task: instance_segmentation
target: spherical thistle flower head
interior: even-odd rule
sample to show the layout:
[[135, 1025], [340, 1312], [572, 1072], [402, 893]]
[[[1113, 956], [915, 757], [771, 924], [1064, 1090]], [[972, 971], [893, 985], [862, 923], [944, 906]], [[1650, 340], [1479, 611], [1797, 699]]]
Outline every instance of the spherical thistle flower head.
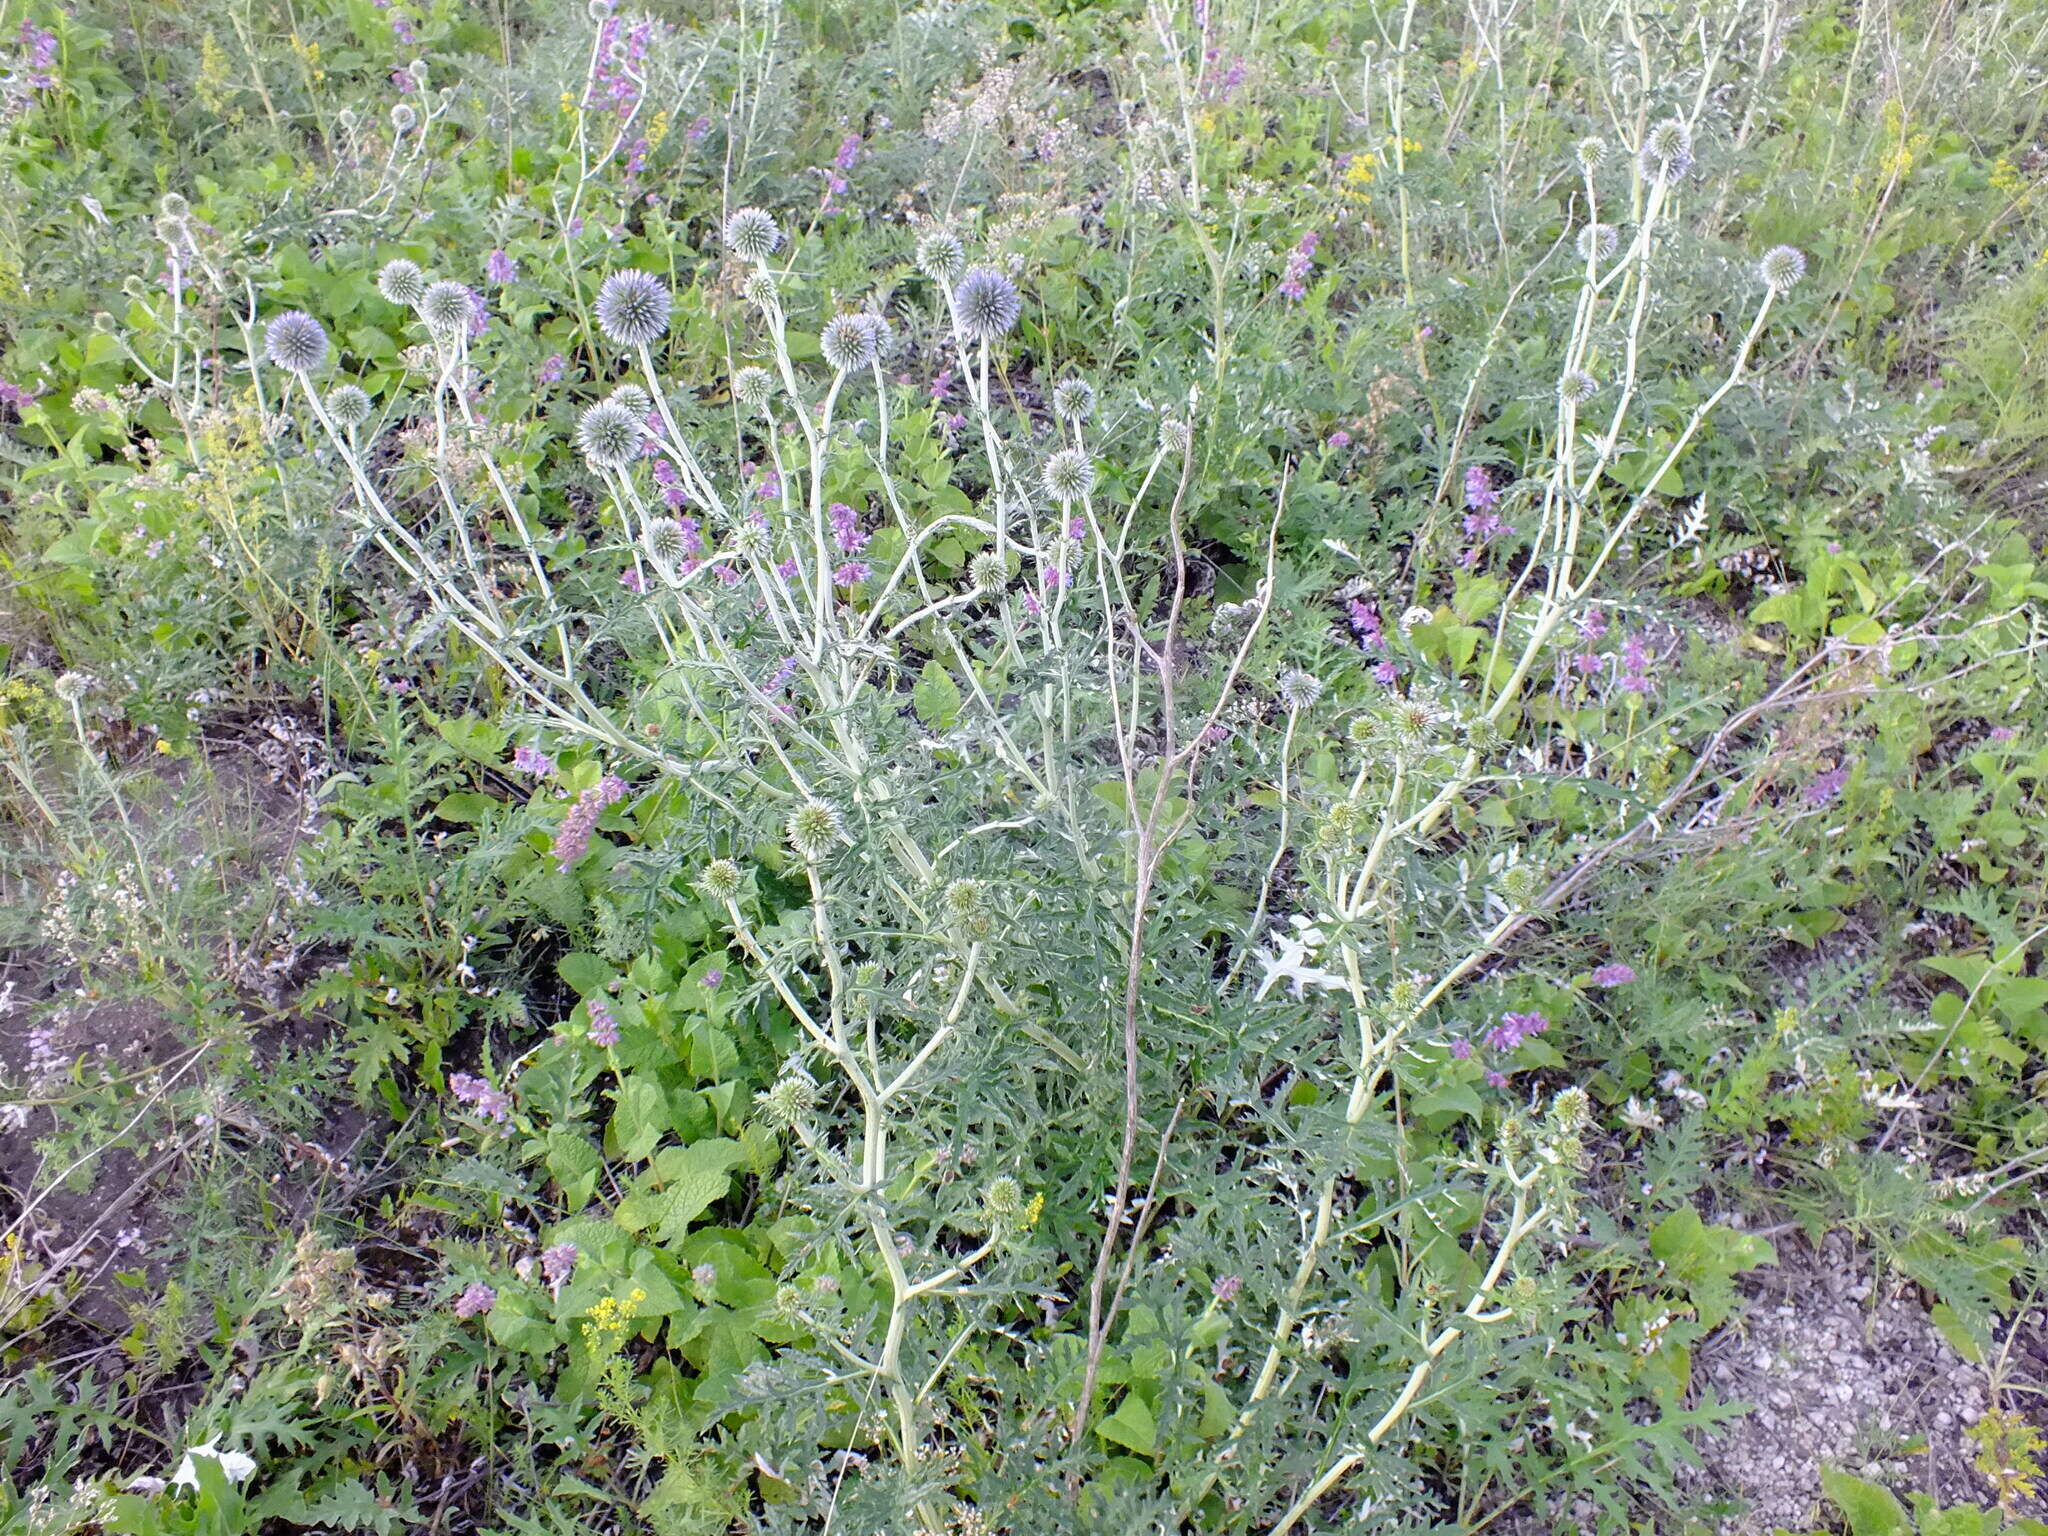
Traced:
[[1022, 301], [1017, 289], [1007, 276], [992, 267], [983, 266], [968, 270], [956, 286], [953, 297], [960, 324], [970, 338], [987, 343], [998, 340], [1013, 328], [1021, 315]]
[[1053, 390], [1052, 403], [1055, 414], [1063, 420], [1076, 423], [1084, 422], [1093, 414], [1096, 401], [1096, 391], [1086, 380], [1078, 377], [1069, 377], [1060, 381]]
[[985, 893], [982, 884], [976, 880], [963, 878], [952, 881], [942, 891], [942, 900], [954, 917], [965, 918], [980, 912], [985, 907]]
[[343, 384], [330, 391], [326, 398], [326, 408], [332, 418], [346, 429], [360, 426], [368, 420], [372, 412], [372, 404], [368, 395], [357, 385]]
[[1559, 397], [1571, 405], [1580, 405], [1591, 399], [1598, 391], [1598, 382], [1591, 374], [1583, 370], [1569, 370], [1559, 379], [1558, 390]]
[[733, 252], [744, 260], [758, 264], [763, 262], [780, 247], [783, 235], [774, 218], [764, 210], [753, 207], [744, 207], [733, 212], [725, 221], [722, 231], [723, 241]]
[[474, 313], [469, 291], [463, 284], [442, 279], [428, 286], [418, 304], [419, 313], [431, 332], [439, 337], [466, 337]]
[[1692, 165], [1692, 133], [1683, 121], [1675, 117], [1664, 120], [1653, 127], [1646, 136], [1641, 151], [1641, 164], [1645, 175], [1666, 180], [1676, 180]]
[[1291, 711], [1307, 711], [1320, 699], [1323, 688], [1321, 680], [1313, 674], [1301, 669], [1290, 669], [1281, 673], [1277, 681], [1276, 690], [1282, 704]]
[[893, 327], [885, 317], [878, 313], [864, 311], [857, 314], [856, 318], [866, 326], [870, 334], [875, 357], [880, 358], [887, 355], [895, 339]]
[[1757, 270], [1761, 280], [1773, 293], [1782, 294], [1797, 284], [1805, 275], [1807, 262], [1804, 255], [1798, 248], [1788, 245], [1781, 245], [1771, 249], [1760, 259]]
[[824, 326], [820, 336], [820, 350], [825, 362], [840, 374], [867, 367], [876, 357], [876, 337], [865, 316], [847, 313], [837, 315]]
[[1047, 460], [1042, 473], [1042, 482], [1047, 493], [1064, 506], [1087, 496], [1094, 486], [1096, 473], [1092, 459], [1084, 451], [1068, 448], [1055, 453]]
[[635, 348], [651, 344], [668, 330], [672, 299], [666, 286], [651, 274], [633, 269], [612, 272], [600, 286], [595, 308], [597, 321], [604, 334], [617, 345]]
[[774, 387], [773, 377], [766, 369], [755, 365], [748, 365], [737, 370], [732, 377], [732, 391], [735, 398], [748, 407], [758, 410], [765, 406], [772, 395]]
[[999, 591], [1008, 584], [1009, 574], [1005, 560], [993, 551], [985, 550], [973, 556], [969, 564], [969, 577], [974, 591], [987, 592]]
[[643, 421], [654, 408], [654, 402], [647, 390], [634, 383], [623, 383], [614, 388], [606, 397], [607, 401], [618, 405]]
[[837, 846], [843, 834], [843, 820], [837, 808], [824, 800], [812, 799], [799, 806], [790, 816], [786, 824], [786, 834], [791, 847], [804, 859], [814, 862], [823, 858]]
[[965, 262], [964, 251], [960, 241], [952, 235], [943, 231], [933, 231], [921, 237], [916, 246], [915, 264], [919, 271], [934, 281], [951, 281], [962, 271]]
[[698, 881], [699, 888], [716, 901], [727, 902], [736, 898], [742, 887], [742, 873], [737, 863], [729, 859], [716, 859], [706, 864], [700, 874]]
[[1588, 136], [1579, 140], [1574, 148], [1574, 154], [1577, 162], [1583, 171], [1590, 173], [1597, 169], [1604, 162], [1607, 152], [1607, 144], [1597, 136]]
[[269, 322], [265, 334], [265, 351], [272, 363], [288, 372], [304, 375], [314, 372], [328, 355], [329, 343], [325, 330], [316, 319], [302, 311], [294, 310], [279, 316]]
[[1189, 449], [1192, 439], [1190, 424], [1177, 418], [1168, 417], [1161, 420], [1159, 428], [1159, 441], [1161, 448], [1168, 452], [1184, 452]]
[[1000, 1217], [1014, 1216], [1023, 1210], [1023, 1196], [1021, 1187], [1016, 1179], [1007, 1175], [1001, 1175], [990, 1181], [984, 1192], [983, 1198], [985, 1209], [992, 1215]]
[[379, 270], [376, 280], [378, 291], [388, 302], [408, 308], [415, 308], [420, 305], [428, 288], [421, 268], [414, 262], [403, 257], [390, 260]]
[[417, 113], [411, 105], [401, 102], [393, 105], [388, 118], [396, 134], [402, 135], [410, 131], [417, 123]]
[[1611, 258], [1618, 248], [1618, 233], [1614, 226], [1602, 223], [1594, 223], [1582, 228], [1577, 238], [1577, 249], [1582, 260], [1606, 260]]
[[743, 287], [743, 295], [749, 303], [764, 311], [769, 309], [779, 301], [779, 286], [773, 274], [763, 268], [750, 273]]
[[690, 557], [682, 526], [673, 519], [664, 518], [651, 521], [643, 536], [642, 543], [645, 554], [665, 580], [674, 581], [679, 577], [683, 563]]
[[182, 221], [189, 217], [190, 207], [188, 200], [182, 195], [174, 192], [167, 192], [160, 198], [158, 208], [161, 215], [165, 218]]
[[587, 408], [579, 418], [576, 434], [577, 448], [595, 470], [622, 470], [638, 459], [646, 434], [642, 418], [614, 401], [604, 401]]

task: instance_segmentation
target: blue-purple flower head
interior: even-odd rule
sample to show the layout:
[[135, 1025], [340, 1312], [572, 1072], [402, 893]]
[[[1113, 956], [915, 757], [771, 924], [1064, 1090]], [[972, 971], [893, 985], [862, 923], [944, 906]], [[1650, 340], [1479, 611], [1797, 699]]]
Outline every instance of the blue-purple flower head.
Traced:
[[418, 306], [420, 315], [432, 333], [439, 337], [449, 338], [466, 334], [471, 327], [474, 315], [471, 292], [465, 285], [449, 280], [440, 280], [433, 283], [426, 288]]
[[877, 359], [881, 334], [872, 322], [876, 317], [855, 313], [842, 313], [827, 322], [820, 335], [821, 356], [836, 372], [845, 373], [867, 367]]
[[379, 293], [389, 302], [407, 308], [417, 308], [423, 300], [427, 287], [423, 271], [414, 261], [400, 257], [387, 262], [378, 272], [376, 283]]
[[655, 276], [632, 268], [612, 272], [601, 285], [596, 303], [596, 317], [600, 329], [611, 340], [621, 346], [636, 348], [651, 344], [668, 330], [672, 299], [667, 288]]
[[1805, 255], [1798, 248], [1788, 245], [1781, 245], [1771, 249], [1759, 260], [1758, 273], [1761, 280], [1773, 293], [1782, 294], [1797, 284], [1805, 275], [1807, 264]]
[[1484, 1044], [1491, 1050], [1506, 1052], [1516, 1049], [1524, 1040], [1545, 1032], [1550, 1026], [1550, 1021], [1540, 1012], [1504, 1012], [1499, 1023], [1485, 1035]]
[[1643, 141], [1640, 158], [1643, 174], [1654, 179], [1676, 181], [1689, 169], [1693, 161], [1691, 131], [1681, 119], [1674, 117], [1664, 120], [1651, 128]]
[[997, 341], [1013, 328], [1021, 315], [1022, 301], [1017, 289], [1008, 277], [994, 268], [980, 265], [967, 271], [954, 290], [954, 305], [962, 328], [971, 339], [987, 342]]
[[329, 343], [325, 330], [315, 318], [305, 312], [294, 310], [278, 316], [269, 322], [265, 335], [265, 351], [271, 362], [282, 370], [303, 376], [315, 372], [328, 355]]

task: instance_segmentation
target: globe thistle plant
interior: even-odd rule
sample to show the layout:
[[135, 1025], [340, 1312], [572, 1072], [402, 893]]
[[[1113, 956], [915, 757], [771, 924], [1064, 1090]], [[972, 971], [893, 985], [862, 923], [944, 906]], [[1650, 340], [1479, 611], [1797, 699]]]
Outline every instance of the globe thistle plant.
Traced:
[[1777, 295], [1787, 292], [1805, 276], [1807, 263], [1803, 252], [1791, 245], [1779, 245], [1766, 252], [1758, 264], [1758, 274], [1765, 287]]
[[443, 339], [466, 336], [474, 313], [469, 291], [464, 285], [450, 280], [439, 280], [426, 287], [418, 306], [420, 315], [431, 333]]
[[379, 271], [376, 280], [377, 291], [389, 302], [410, 309], [418, 308], [425, 296], [427, 285], [420, 267], [414, 262], [405, 258], [396, 258], [386, 263]]
[[781, 246], [783, 235], [774, 218], [762, 209], [744, 206], [730, 214], [723, 224], [722, 235], [725, 244], [741, 259], [757, 264], [764, 262]]
[[921, 273], [936, 282], [951, 282], [959, 275], [965, 264], [964, 251], [960, 241], [950, 234], [942, 231], [934, 231], [926, 234], [917, 242], [914, 264]]
[[1558, 389], [1559, 397], [1571, 405], [1580, 405], [1591, 399], [1598, 391], [1598, 381], [1589, 373], [1580, 369], [1568, 370], [1560, 379]]
[[877, 335], [868, 322], [871, 317], [848, 313], [835, 316], [825, 324], [820, 336], [820, 351], [826, 363], [841, 374], [867, 367], [877, 356]]
[[285, 371], [303, 376], [316, 371], [329, 353], [329, 340], [322, 325], [308, 313], [294, 310], [279, 316], [269, 322], [265, 332], [265, 352], [271, 362]]
[[1093, 460], [1083, 450], [1068, 448], [1055, 453], [1047, 460], [1042, 473], [1042, 482], [1047, 493], [1063, 506], [1085, 498], [1093, 488], [1096, 476]]
[[743, 879], [739, 865], [732, 860], [722, 858], [709, 861], [701, 871], [697, 883], [699, 888], [714, 900], [723, 903], [736, 899], [742, 887]]
[[330, 391], [326, 398], [326, 408], [334, 420], [345, 428], [353, 429], [365, 424], [372, 413], [372, 403], [368, 395], [358, 386], [344, 383]]
[[628, 349], [649, 346], [668, 330], [672, 299], [666, 286], [651, 274], [630, 268], [612, 272], [601, 284], [594, 309], [600, 330], [614, 343]]
[[1604, 261], [1612, 258], [1618, 248], [1618, 232], [1612, 224], [1594, 223], [1583, 226], [1577, 237], [1577, 249], [1582, 260], [1593, 261]]
[[630, 466], [639, 456], [647, 435], [643, 417], [615, 400], [606, 400], [584, 410], [579, 418], [576, 433], [577, 447], [593, 469], [618, 471]]
[[1013, 282], [996, 268], [983, 266], [967, 270], [954, 289], [953, 304], [963, 331], [971, 339], [987, 343], [998, 341], [1013, 328], [1021, 315], [1022, 300]]
[[1283, 706], [1293, 712], [1305, 711], [1313, 707], [1321, 696], [1323, 689], [1322, 681], [1312, 673], [1296, 668], [1282, 672], [1277, 680], [1276, 691]]
[[1684, 175], [1693, 162], [1691, 131], [1682, 120], [1673, 116], [1653, 126], [1644, 139], [1640, 156], [1643, 173], [1654, 180], [1675, 181]]
[[844, 824], [839, 810], [828, 802], [813, 798], [798, 807], [788, 818], [785, 829], [788, 841], [793, 849], [808, 862], [815, 862], [824, 858], [838, 845], [844, 834]]
[[1579, 140], [1574, 148], [1575, 158], [1582, 171], [1589, 175], [1604, 163], [1607, 153], [1607, 144], [1597, 136], [1588, 136]]
[[747, 365], [737, 370], [732, 377], [732, 393], [739, 402], [757, 411], [765, 406], [772, 395], [774, 387], [773, 377], [767, 370], [755, 365]]
[[1078, 377], [1069, 377], [1060, 381], [1054, 388], [1052, 395], [1053, 410], [1060, 419], [1077, 424], [1087, 421], [1094, 411], [1096, 400], [1095, 389], [1085, 380]]

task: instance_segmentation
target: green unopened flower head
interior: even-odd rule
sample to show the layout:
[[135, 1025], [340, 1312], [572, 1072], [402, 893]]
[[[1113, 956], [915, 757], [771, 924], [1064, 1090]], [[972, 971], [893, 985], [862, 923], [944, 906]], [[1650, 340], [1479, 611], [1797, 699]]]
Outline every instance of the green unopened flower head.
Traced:
[[984, 592], [999, 591], [1008, 585], [1009, 573], [1005, 560], [992, 550], [985, 550], [976, 554], [969, 563], [969, 577], [974, 590]]
[[753, 207], [744, 207], [733, 212], [725, 221], [722, 232], [725, 244], [741, 259], [758, 264], [765, 261], [782, 244], [782, 233], [773, 217], [763, 210]]
[[1577, 237], [1577, 249], [1582, 260], [1602, 261], [1612, 258], [1618, 247], [1618, 234], [1614, 226], [1602, 222], [1583, 226]]
[[1096, 391], [1086, 380], [1078, 377], [1068, 377], [1057, 383], [1052, 394], [1052, 406], [1057, 416], [1066, 421], [1077, 423], [1086, 421], [1092, 414], [1096, 404]]
[[1161, 448], [1170, 453], [1186, 452], [1191, 445], [1192, 435], [1189, 423], [1178, 418], [1166, 417], [1161, 420], [1158, 435]]
[[188, 200], [182, 195], [175, 192], [167, 192], [159, 198], [158, 212], [164, 217], [181, 221], [189, 218], [190, 208]]
[[803, 1075], [789, 1074], [778, 1079], [770, 1089], [757, 1096], [757, 1104], [764, 1116], [774, 1124], [786, 1128], [802, 1121], [814, 1107], [816, 1099], [815, 1084]]
[[424, 298], [427, 286], [421, 269], [414, 261], [400, 257], [387, 262], [380, 270], [376, 279], [377, 290], [388, 302], [408, 308], [416, 308]]
[[1797, 284], [1805, 275], [1807, 263], [1803, 253], [1791, 245], [1780, 245], [1769, 250], [1758, 262], [1759, 278], [1772, 292], [1782, 294]]
[[748, 407], [758, 410], [764, 406], [772, 395], [774, 384], [773, 376], [764, 368], [748, 364], [736, 371], [732, 379], [732, 388], [735, 398]]
[[416, 110], [408, 103], [401, 102], [393, 105], [390, 111], [389, 120], [395, 133], [401, 136], [410, 131], [416, 124], [418, 119]]
[[469, 290], [463, 284], [442, 279], [427, 286], [419, 302], [419, 313], [431, 332], [440, 337], [462, 336], [466, 334], [474, 312]]
[[1598, 391], [1598, 382], [1591, 374], [1583, 370], [1574, 369], [1566, 372], [1559, 380], [1558, 391], [1559, 397], [1571, 405], [1581, 405], [1591, 399]]
[[1323, 689], [1322, 681], [1313, 674], [1297, 667], [1280, 673], [1275, 690], [1283, 706], [1293, 712], [1305, 711], [1313, 707], [1320, 697]]
[[1604, 141], [1596, 136], [1588, 136], [1579, 140], [1574, 148], [1575, 157], [1582, 170], [1589, 174], [1599, 168], [1606, 158], [1607, 147]]
[[357, 385], [343, 384], [330, 391], [326, 398], [326, 407], [331, 417], [344, 428], [359, 427], [368, 420], [372, 412], [372, 404], [367, 394]]
[[789, 817], [786, 824], [786, 834], [791, 847], [807, 861], [815, 862], [827, 856], [840, 842], [844, 833], [843, 819], [837, 808], [825, 801], [813, 798], [797, 808]]
[[984, 1208], [994, 1217], [1014, 1217], [1022, 1212], [1024, 1205], [1023, 1193], [1019, 1182], [1011, 1176], [1000, 1175], [990, 1181], [983, 1193]]
[[1046, 492], [1063, 505], [1085, 498], [1095, 485], [1096, 471], [1092, 460], [1084, 451], [1069, 448], [1058, 451], [1047, 460], [1042, 473], [1042, 481]]
[[654, 408], [654, 402], [647, 390], [634, 383], [622, 383], [613, 389], [606, 399], [633, 414], [635, 418], [644, 422]]
[[742, 873], [737, 863], [729, 859], [715, 859], [705, 865], [698, 878], [698, 886], [711, 898], [720, 902], [728, 902], [737, 898], [743, 883]]
[[779, 301], [779, 287], [773, 274], [762, 267], [749, 274], [743, 287], [743, 295], [749, 303], [764, 311], [771, 309]]
[[1641, 152], [1641, 163], [1644, 174], [1654, 179], [1675, 181], [1689, 169], [1693, 160], [1691, 131], [1681, 119], [1675, 117], [1666, 119], [1651, 128], [1644, 140]]
[[964, 268], [964, 251], [958, 239], [943, 231], [925, 233], [916, 246], [915, 263], [919, 271], [935, 281], [950, 281]]
[[965, 878], [952, 881], [944, 889], [942, 899], [949, 912], [958, 919], [970, 916], [985, 909], [985, 892], [981, 882]]
[[642, 417], [616, 401], [606, 400], [587, 408], [579, 418], [576, 436], [578, 449], [593, 468], [600, 471], [625, 469], [639, 457], [647, 435]]

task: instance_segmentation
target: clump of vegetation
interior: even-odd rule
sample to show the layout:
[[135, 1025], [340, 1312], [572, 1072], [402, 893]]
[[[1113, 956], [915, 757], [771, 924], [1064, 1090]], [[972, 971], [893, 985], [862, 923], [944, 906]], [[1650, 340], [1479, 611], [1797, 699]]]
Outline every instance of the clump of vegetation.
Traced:
[[[0, 750], [8, 775], [0, 1177], [0, 1500], [31, 1530], [988, 1531], [1676, 1528], [1718, 1497], [1686, 1472], [1730, 1417], [1691, 1365], [1789, 1243], [1845, 1230], [1971, 1360], [2008, 1359], [2031, 1314], [2048, 988], [2042, 973], [2040, 444], [2041, 102], [2028, 21], [1994, 9], [1932, 25], [1811, 15], [1186, 4], [565, 8], [207, 2], [172, 15], [37, 7], [7, 33], [0, 271], [25, 297], [0, 323], [0, 436], [9, 504]], [[2025, 1518], [2038, 1439], [2019, 1394], [1972, 1430], [1992, 1530]], [[1853, 1529], [1908, 1517], [1882, 1486], [1828, 1472]]]

